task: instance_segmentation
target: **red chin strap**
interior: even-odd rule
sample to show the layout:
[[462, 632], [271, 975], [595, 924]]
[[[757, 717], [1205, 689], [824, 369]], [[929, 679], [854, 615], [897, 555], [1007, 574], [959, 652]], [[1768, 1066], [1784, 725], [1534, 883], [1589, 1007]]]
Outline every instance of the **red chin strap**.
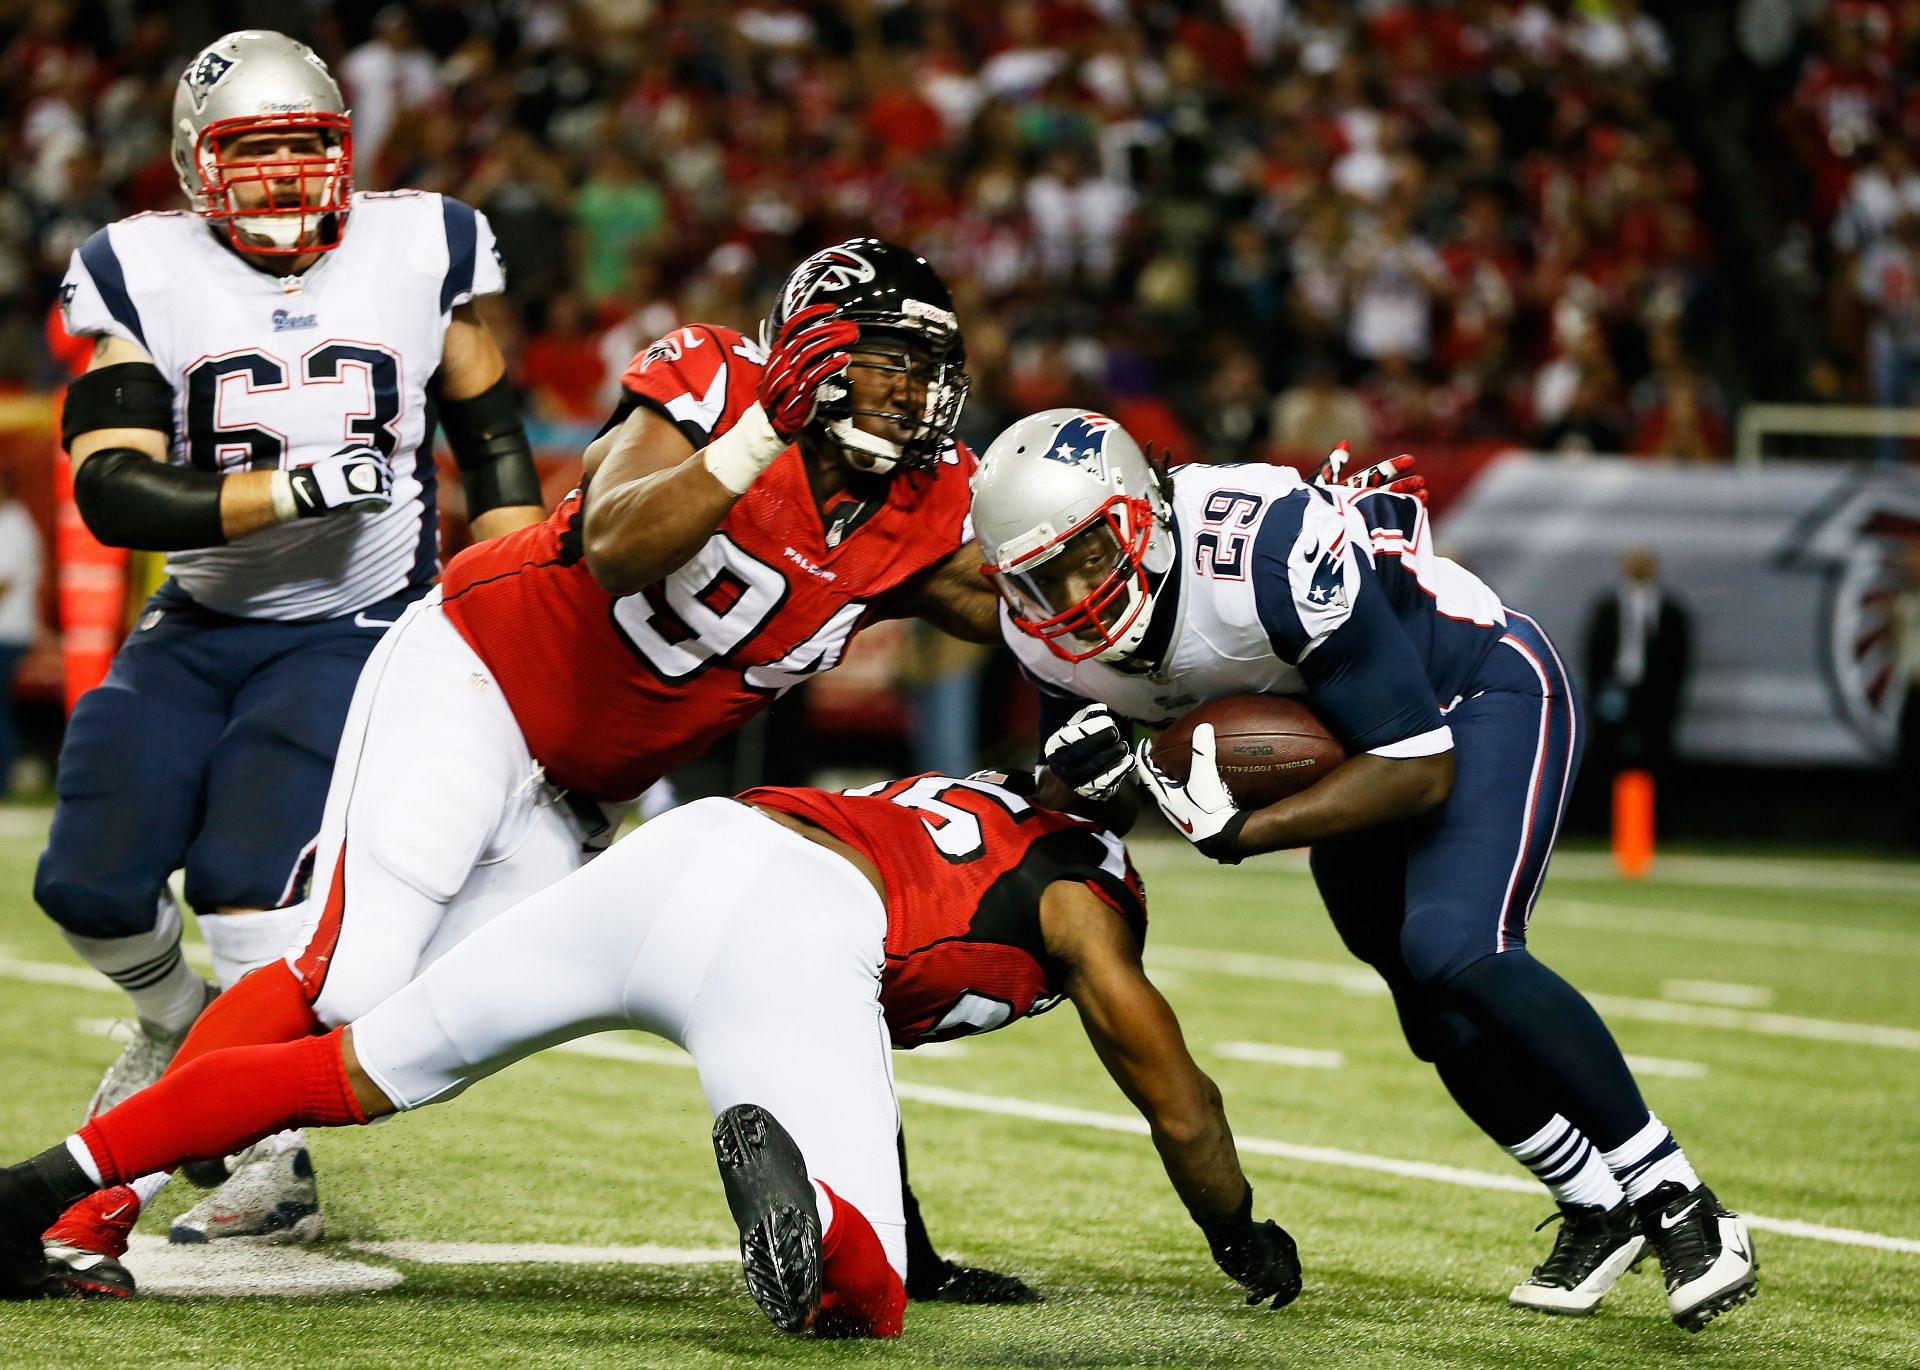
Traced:
[[[341, 242], [340, 226], [352, 203], [352, 142], [350, 124], [345, 114], [299, 113], [281, 115], [255, 115], [215, 121], [201, 131], [194, 149], [194, 169], [201, 188], [196, 209], [205, 219], [223, 225], [234, 248], [244, 253], [269, 256], [295, 256], [331, 250]], [[224, 161], [218, 157], [219, 142], [244, 135], [287, 131], [318, 132], [339, 150], [323, 156], [292, 156]], [[300, 218], [296, 242], [285, 246], [248, 234], [246, 219], [268, 215]], [[235, 193], [242, 186], [260, 186], [265, 192], [263, 204], [243, 208]], [[292, 179], [298, 188], [291, 200], [272, 183]]]
[[[1112, 531], [1121, 552], [1112, 570], [1098, 587], [1076, 603], [1044, 619], [1023, 618], [1009, 603], [1009, 617], [1018, 629], [1044, 642], [1055, 655], [1077, 665], [1115, 647], [1147, 606], [1150, 586], [1144, 560], [1152, 534], [1154, 513], [1148, 500], [1116, 494], [1104, 503], [1095, 514], [1020, 559], [1024, 564], [1062, 545], [1102, 520]], [[1109, 629], [1100, 616], [1124, 595], [1130, 584], [1139, 590], [1139, 598], [1124, 619]], [[1017, 568], [987, 567], [988, 575], [1004, 574]], [[1076, 651], [1068, 639], [1093, 644]], [[1125, 527], [1118, 516], [1123, 509], [1128, 516]]]

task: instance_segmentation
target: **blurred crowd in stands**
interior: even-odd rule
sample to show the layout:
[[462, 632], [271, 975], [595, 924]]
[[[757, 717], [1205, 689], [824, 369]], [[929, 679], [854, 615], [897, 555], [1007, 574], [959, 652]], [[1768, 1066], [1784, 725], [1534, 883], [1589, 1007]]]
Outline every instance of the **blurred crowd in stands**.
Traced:
[[[1727, 404], [1713, 371], [1723, 277], [1697, 166], [1676, 134], [1670, 38], [1639, 0], [1023, 0], [991, 5], [949, 0], [412, 0], [400, 5], [0, 1], [0, 385], [33, 386], [52, 380], [42, 322], [69, 253], [93, 229], [132, 210], [180, 206], [166, 138], [174, 79], [192, 48], [228, 26], [270, 23], [310, 40], [331, 63], [353, 105], [357, 185], [455, 193], [489, 214], [510, 270], [502, 330], [531, 410], [550, 421], [599, 419], [633, 353], [683, 319], [755, 326], [773, 283], [805, 250], [868, 232], [917, 246], [955, 285], [975, 379], [963, 432], [982, 443], [1015, 413], [1064, 402], [1099, 404], [1174, 453], [1233, 459], [1280, 449], [1310, 455], [1347, 436], [1364, 451], [1487, 441], [1715, 458], [1729, 447]], [[1815, 190], [1801, 211], [1833, 283], [1832, 322], [1862, 395], [1920, 386], [1920, 309], [1914, 297], [1920, 202], [1920, 4], [1839, 2], [1803, 40], [1805, 72], [1781, 133]]]

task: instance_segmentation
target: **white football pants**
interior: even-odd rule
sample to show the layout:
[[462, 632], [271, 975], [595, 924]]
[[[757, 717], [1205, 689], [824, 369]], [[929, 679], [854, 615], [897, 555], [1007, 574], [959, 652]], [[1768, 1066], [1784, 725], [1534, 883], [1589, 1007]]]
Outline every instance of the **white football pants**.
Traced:
[[315, 1014], [330, 1027], [353, 1021], [411, 980], [420, 969], [494, 915], [576, 870], [589, 855], [579, 823], [544, 782], [511, 710], [488, 669], [445, 615], [437, 588], [408, 609], [372, 651], [351, 701], [323, 814], [305, 923], [286, 958], [313, 996]]
[[691, 1052], [712, 1112], [748, 1102], [768, 1109], [793, 1136], [812, 1174], [856, 1206], [870, 1220], [895, 1270], [905, 1277], [905, 1242], [890, 1045], [879, 999], [887, 916], [879, 895], [853, 864], [743, 804], [718, 798], [701, 800], [651, 820], [591, 864], [493, 918], [352, 1026], [354, 1049], [363, 1068], [395, 1104], [408, 1109], [440, 1100], [542, 1048], [594, 1032], [631, 1027], [659, 1035]]

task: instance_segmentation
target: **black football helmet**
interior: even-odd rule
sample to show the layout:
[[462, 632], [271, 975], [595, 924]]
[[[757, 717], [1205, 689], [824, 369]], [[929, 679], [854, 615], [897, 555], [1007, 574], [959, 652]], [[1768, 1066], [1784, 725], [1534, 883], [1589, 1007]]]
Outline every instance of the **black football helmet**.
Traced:
[[[910, 250], [873, 238], [858, 238], [829, 247], [806, 258], [788, 275], [762, 328], [762, 344], [769, 346], [791, 315], [812, 304], [829, 303], [861, 329], [853, 366], [868, 367], [924, 381], [924, 399], [918, 414], [853, 408], [850, 385], [838, 377], [822, 386], [816, 422], [856, 469], [877, 474], [928, 465], [938, 460], [951, 439], [968, 389], [963, 341], [948, 288], [926, 260]], [[903, 444], [859, 430], [851, 421], [858, 413], [891, 421], [912, 432]]]

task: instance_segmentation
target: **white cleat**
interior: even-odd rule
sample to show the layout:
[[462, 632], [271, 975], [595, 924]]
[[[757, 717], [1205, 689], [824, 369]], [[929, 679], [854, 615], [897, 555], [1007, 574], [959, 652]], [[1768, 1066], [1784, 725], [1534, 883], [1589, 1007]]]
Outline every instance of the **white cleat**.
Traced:
[[183, 1244], [237, 1237], [261, 1237], [277, 1243], [310, 1243], [319, 1241], [325, 1231], [313, 1169], [303, 1132], [293, 1131], [268, 1138], [231, 1159], [229, 1178], [170, 1226], [169, 1242]]
[[[87, 1106], [85, 1117], [91, 1118], [117, 1105], [133, 1094], [157, 1081], [170, 1063], [191, 1027], [184, 1028], [177, 1034], [167, 1034], [145, 1020], [136, 1020], [123, 1052], [107, 1069]], [[219, 994], [218, 986], [205, 981], [205, 999], [201, 1010]]]
[[1562, 1224], [1550, 1256], [1510, 1292], [1510, 1304], [1544, 1313], [1573, 1316], [1591, 1316], [1615, 1283], [1644, 1257], [1648, 1247], [1633, 1207], [1624, 1199], [1611, 1210], [1564, 1203], [1556, 1217]]
[[1696, 1333], [1715, 1318], [1755, 1296], [1758, 1264], [1752, 1239], [1742, 1218], [1724, 1208], [1705, 1185], [1690, 1190], [1668, 1181], [1637, 1205], [1643, 1230], [1661, 1262], [1672, 1319], [1685, 1330]]

